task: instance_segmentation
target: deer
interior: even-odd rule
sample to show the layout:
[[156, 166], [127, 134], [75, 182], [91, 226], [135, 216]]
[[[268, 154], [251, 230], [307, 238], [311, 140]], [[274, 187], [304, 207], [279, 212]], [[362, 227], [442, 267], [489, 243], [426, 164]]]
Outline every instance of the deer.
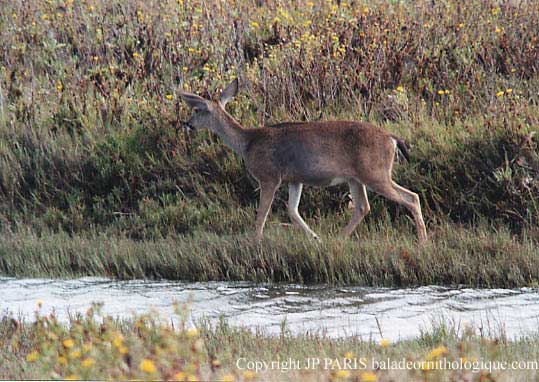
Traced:
[[333, 186], [344, 183], [348, 184], [354, 208], [351, 219], [341, 232], [343, 236], [350, 236], [370, 210], [367, 188], [404, 207], [413, 215], [419, 243], [427, 241], [427, 234], [418, 195], [392, 181], [392, 171], [397, 149], [409, 162], [409, 148], [403, 140], [381, 128], [367, 122], [349, 121], [286, 122], [271, 126], [246, 129], [225, 110], [226, 104], [238, 94], [239, 83], [237, 77], [222, 91], [217, 99], [212, 100], [184, 91], [179, 91], [179, 97], [194, 111], [189, 120], [180, 122], [187, 131], [207, 129], [221, 138], [223, 142], [243, 159], [247, 170], [259, 184], [260, 199], [256, 216], [255, 241], [260, 242], [263, 238], [263, 232], [276, 192], [284, 182], [288, 184], [288, 214], [292, 222], [315, 240], [320, 240], [319, 236], [308, 226], [298, 211], [304, 185], [319, 187]]

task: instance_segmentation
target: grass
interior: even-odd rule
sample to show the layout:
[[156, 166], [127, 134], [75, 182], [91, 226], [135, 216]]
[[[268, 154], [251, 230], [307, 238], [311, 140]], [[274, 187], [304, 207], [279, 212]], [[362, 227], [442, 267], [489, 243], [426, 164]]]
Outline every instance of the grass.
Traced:
[[[284, 324], [281, 334], [270, 336], [261, 331], [254, 332], [240, 328], [230, 327], [224, 320], [213, 326], [201, 321], [196, 328], [190, 328], [184, 323], [185, 308], [177, 308], [179, 319], [172, 323], [154, 314], [135, 316], [130, 320], [120, 321], [100, 315], [99, 306], [94, 306], [87, 313], [71, 317], [68, 323], [60, 323], [54, 316], [37, 312], [33, 321], [24, 321], [5, 314], [0, 321], [0, 343], [0, 379], [34, 379], [38, 378], [67, 379], [101, 379], [241, 381], [257, 380], [272, 381], [292, 380], [301, 381], [392, 381], [396, 379], [403, 381], [532, 381], [537, 379], [537, 357], [539, 353], [539, 339], [535, 334], [508, 342], [501, 332], [495, 339], [479, 335], [477, 328], [440, 325], [421, 335], [418, 339], [403, 341], [393, 344], [386, 340], [380, 342], [352, 337], [332, 340], [321, 333], [291, 335]], [[412, 362], [413, 370], [388, 370], [381, 365], [390, 362]], [[443, 369], [444, 362], [462, 363], [465, 367], [452, 370]], [[308, 358], [320, 360], [320, 365], [305, 370]], [[274, 366], [265, 371], [263, 361]], [[506, 370], [500, 370], [501, 362], [505, 362]], [[301, 365], [301, 371], [294, 365]]]
[[[349, 284], [378, 286], [449, 285], [463, 285], [487, 287], [512, 287], [535, 286], [539, 284], [539, 267], [535, 259], [537, 255], [537, 242], [524, 235], [517, 239], [507, 229], [477, 228], [473, 230], [449, 225], [432, 230], [430, 242], [421, 247], [416, 244], [411, 223], [393, 227], [387, 223], [373, 224], [362, 226], [356, 238], [343, 240], [329, 232], [322, 236], [323, 243], [314, 242], [301, 233], [286, 227], [270, 224], [267, 237], [261, 244], [254, 244], [251, 235], [222, 235], [200, 232], [192, 236], [169, 237], [155, 240], [136, 241], [125, 237], [112, 237], [106, 234], [80, 235], [69, 235], [65, 233], [48, 233], [38, 238], [32, 231], [6, 234], [0, 246], [0, 270], [3, 274], [21, 277], [77, 277], [85, 275], [104, 276], [123, 279], [146, 278], [178, 279], [196, 281], [219, 280], [281, 281], [311, 283]], [[325, 218], [321, 224], [333, 222]]]
[[[417, 2], [357, 1], [270, 1], [244, 0], [225, 5], [198, 0], [109, 2], [58, 0], [0, 3], [0, 272], [6, 275], [64, 276], [94, 274], [122, 277], [276, 280], [401, 285], [439, 283], [511, 286], [536, 285], [535, 252], [538, 240], [539, 144], [535, 137], [539, 116], [537, 37], [538, 8], [531, 2], [470, 1]], [[214, 94], [236, 75], [241, 79], [241, 95], [230, 104], [230, 113], [247, 126], [258, 126], [286, 120], [349, 119], [373, 121], [404, 138], [413, 145], [411, 163], [396, 166], [395, 179], [419, 194], [432, 240], [424, 249], [414, 245], [407, 212], [375, 196], [370, 215], [354, 240], [340, 240], [333, 235], [349, 216], [345, 188], [306, 191], [300, 207], [307, 220], [327, 237], [321, 246], [309, 242], [296, 232], [271, 228], [284, 220], [285, 190], [279, 191], [266, 243], [259, 247], [250, 243], [258, 190], [239, 159], [217, 139], [205, 133], [191, 137], [177, 129], [188, 112], [175, 95], [180, 87], [203, 95]]]

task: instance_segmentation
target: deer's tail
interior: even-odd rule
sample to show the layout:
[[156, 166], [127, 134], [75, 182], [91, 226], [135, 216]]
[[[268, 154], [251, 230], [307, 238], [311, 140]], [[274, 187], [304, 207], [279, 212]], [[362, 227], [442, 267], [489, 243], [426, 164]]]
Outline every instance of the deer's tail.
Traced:
[[404, 140], [396, 136], [392, 135], [391, 136], [394, 140], [397, 148], [402, 155], [406, 160], [408, 162], [410, 162], [410, 147], [406, 144]]

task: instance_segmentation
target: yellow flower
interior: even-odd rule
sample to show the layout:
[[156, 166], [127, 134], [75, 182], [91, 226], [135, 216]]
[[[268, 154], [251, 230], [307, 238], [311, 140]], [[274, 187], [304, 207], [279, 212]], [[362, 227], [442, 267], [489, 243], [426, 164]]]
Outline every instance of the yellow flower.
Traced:
[[127, 347], [122, 345], [122, 346], [119, 347], [118, 351], [122, 354], [126, 354], [128, 353], [128, 349]]
[[70, 352], [68, 356], [69, 356], [70, 359], [76, 359], [80, 358], [81, 354], [81, 351], [79, 350], [74, 350]]
[[187, 379], [187, 381], [192, 382], [196, 382], [198, 381], [198, 377], [194, 375], [189, 375]]
[[442, 95], [445, 94], [445, 90], [438, 90], [437, 93], [438, 95]]
[[153, 373], [156, 371], [156, 367], [153, 361], [148, 359], [143, 359], [140, 364], [140, 369], [145, 372], [148, 373]]
[[75, 375], [70, 375], [66, 377], [65, 376], [65, 380], [73, 381], [75, 380], [79, 380], [80, 378], [79, 376]]
[[66, 365], [67, 363], [68, 362], [66, 357], [62, 356], [61, 356], [59, 357], [58, 358], [58, 363], [61, 365]]
[[251, 27], [252, 27], [256, 29], [257, 29], [261, 26], [260, 25], [258, 22], [254, 21], [253, 21], [250, 23]]
[[81, 363], [82, 367], [85, 368], [89, 368], [95, 364], [95, 359], [91, 358], [85, 358]]
[[173, 95], [169, 94], [168, 93], [165, 97], [166, 99], [170, 101], [171, 100], [173, 99]]
[[140, 56], [138, 52], [134, 52], [132, 55], [134, 59], [135, 57], [135, 59], [138, 58]]
[[62, 92], [63, 88], [63, 85], [61, 81], [59, 81], [58, 80], [57, 85], [56, 87], [59, 92]]
[[352, 352], [348, 352], [344, 354], [344, 358], [349, 359], [351, 359], [355, 357], [354, 353]]
[[496, 27], [495, 29], [495, 33], [499, 34], [500, 33], [504, 30], [502, 28]]
[[402, 86], [398, 86], [396, 89], [396, 91], [401, 93], [405, 92], [405, 88]]
[[335, 377], [341, 379], [345, 379], [349, 377], [350, 375], [350, 371], [346, 370], [339, 370], [335, 372]]
[[124, 339], [122, 334], [115, 334], [114, 339], [113, 337], [112, 345], [113, 343], [114, 347], [119, 348], [121, 347], [123, 343], [123, 339]]
[[72, 339], [67, 339], [63, 341], [63, 346], [67, 348], [72, 348], [74, 345], [74, 340]]
[[189, 328], [187, 331], [187, 336], [191, 338], [198, 336], [198, 330], [195, 328]]
[[35, 362], [39, 357], [39, 353], [37, 351], [33, 351], [26, 356], [26, 360], [29, 362]]
[[225, 375], [221, 378], [222, 382], [231, 382], [235, 381], [235, 379], [233, 375], [229, 374]]
[[174, 380], [177, 381], [185, 381], [186, 377], [185, 373], [180, 371], [181, 372], [177, 372], [174, 376]]
[[428, 354], [427, 359], [432, 359], [437, 358], [448, 353], [448, 349], [444, 346], [440, 346], [434, 349]]
[[513, 89], [511, 88], [509, 88], [505, 90], [506, 94], [511, 94], [513, 91]]
[[380, 346], [384, 348], [386, 348], [390, 346], [391, 344], [390, 340], [383, 338], [380, 341]]
[[499, 91], [496, 93], [496, 97], [502, 97], [504, 95], [504, 91]]
[[245, 372], [244, 370], [243, 376], [245, 380], [251, 380], [255, 378], [256, 377], [256, 373], [254, 371], [250, 370], [246, 370]]
[[361, 374], [360, 381], [363, 382], [376, 382], [377, 380], [377, 375], [371, 372], [364, 372]]

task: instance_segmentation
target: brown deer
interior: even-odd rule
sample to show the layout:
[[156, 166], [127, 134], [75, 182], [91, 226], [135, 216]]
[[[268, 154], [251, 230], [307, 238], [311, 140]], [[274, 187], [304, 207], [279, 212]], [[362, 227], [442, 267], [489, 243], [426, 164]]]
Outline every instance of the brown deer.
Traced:
[[396, 184], [392, 179], [392, 168], [397, 147], [407, 159], [408, 149], [402, 140], [380, 128], [364, 122], [346, 121], [306, 122], [286, 122], [271, 127], [245, 128], [225, 111], [225, 106], [239, 91], [237, 78], [222, 92], [218, 100], [212, 101], [190, 93], [180, 92], [180, 96], [195, 112], [185, 124], [184, 128], [197, 130], [207, 128], [220, 137], [228, 146], [242, 157], [248, 170], [260, 185], [260, 200], [256, 221], [256, 241], [262, 240], [264, 226], [277, 190], [283, 182], [289, 184], [288, 213], [293, 222], [314, 238], [319, 238], [308, 226], [298, 212], [303, 185], [326, 186], [348, 183], [355, 208], [351, 220], [341, 233], [349, 236], [370, 209], [367, 194], [367, 187], [389, 199], [405, 206], [413, 215], [419, 240], [423, 243], [427, 238], [418, 195]]

